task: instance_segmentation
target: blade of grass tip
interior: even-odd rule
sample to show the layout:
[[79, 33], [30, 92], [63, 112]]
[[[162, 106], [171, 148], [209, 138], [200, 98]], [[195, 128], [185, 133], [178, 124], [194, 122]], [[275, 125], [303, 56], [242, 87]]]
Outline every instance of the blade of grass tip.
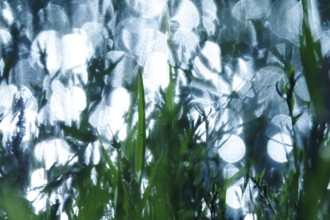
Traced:
[[174, 77], [173, 73], [173, 69], [171, 65], [169, 63], [170, 68], [169, 69], [169, 75], [170, 79], [169, 84], [166, 90], [165, 96], [166, 100], [166, 106], [170, 112], [171, 111], [172, 111], [174, 107], [175, 102], [174, 104], [175, 87]]
[[146, 138], [146, 127], [145, 110], [144, 89], [142, 74], [142, 70], [140, 68], [138, 75], [138, 133], [136, 150], [135, 157], [135, 168], [137, 175], [139, 185], [141, 182], [142, 172], [144, 167], [145, 159]]
[[110, 170], [114, 176], [116, 179], [117, 177], [117, 172], [116, 168], [112, 162], [109, 156], [104, 147], [103, 143], [99, 134], [97, 130], [97, 133], [100, 144], [100, 147], [103, 155], [106, 161], [109, 166]]

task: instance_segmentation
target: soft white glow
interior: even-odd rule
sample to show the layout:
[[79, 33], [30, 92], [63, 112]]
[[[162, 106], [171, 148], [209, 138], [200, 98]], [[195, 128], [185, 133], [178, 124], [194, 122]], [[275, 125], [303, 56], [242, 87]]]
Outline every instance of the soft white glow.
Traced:
[[288, 161], [287, 155], [292, 151], [292, 141], [290, 136], [286, 134], [281, 133], [277, 133], [279, 134], [275, 134], [273, 137], [272, 136], [268, 142], [267, 149], [267, 151], [270, 157], [275, 161], [280, 163], [284, 163]]
[[241, 0], [234, 6], [232, 12], [235, 18], [242, 21], [243, 22], [249, 19], [258, 19], [266, 15], [270, 8], [270, 4], [271, 6], [270, 0], [261, 0], [263, 1], [257, 0]]
[[[43, 163], [46, 170], [48, 170], [54, 165], [63, 165], [68, 162], [73, 156], [73, 152], [72, 154], [71, 149], [67, 142], [62, 139], [49, 139], [51, 140], [46, 140], [39, 143], [35, 146], [34, 153], [36, 160]], [[70, 162], [76, 162], [76, 157], [75, 159]]]
[[238, 186], [234, 185], [234, 186], [229, 187], [226, 192], [226, 204], [232, 208], [235, 209], [239, 209], [241, 207], [242, 191], [240, 186]]
[[249, 213], [245, 215], [244, 220], [257, 220], [257, 215], [252, 213]]
[[143, 77], [145, 89], [154, 92], [158, 92], [159, 89], [166, 89], [169, 83], [169, 70], [168, 59], [167, 55], [162, 53], [157, 52], [153, 52], [155, 53], [152, 53], [147, 57], [146, 62], [144, 68]]
[[61, 40], [62, 58], [62, 71], [65, 72], [81, 66], [85, 66], [92, 53], [92, 48], [90, 43], [87, 38], [86, 34], [82, 31], [77, 32], [69, 34], [63, 36]]
[[199, 41], [198, 37], [194, 32], [185, 30], [186, 29], [178, 29], [173, 36], [173, 41], [177, 47], [177, 56], [178, 60], [180, 63], [182, 68], [187, 68], [187, 66], [192, 56], [196, 51], [199, 45]]
[[174, 16], [174, 17], [171, 18], [171, 20], [177, 22], [179, 26], [181, 29], [185, 29], [189, 31], [192, 30], [198, 26], [200, 21], [199, 13], [195, 5], [189, 0], [185, 0], [181, 1], [179, 8]]
[[294, 89], [295, 93], [303, 100], [309, 102], [311, 100], [310, 97], [309, 91], [307, 86], [306, 79], [303, 77], [299, 77], [299, 78], [296, 82]]
[[219, 144], [220, 148], [218, 151], [221, 158], [225, 161], [229, 163], [233, 163], [237, 162], [243, 158], [245, 154], [246, 151], [244, 142], [239, 136], [235, 135], [226, 135], [228, 134], [224, 135]]
[[47, 182], [46, 176], [45, 173], [45, 169], [42, 168], [34, 170], [32, 174], [31, 175], [30, 184], [30, 188], [33, 188], [31, 189], [45, 185]]
[[3, 2], [4, 7], [2, 11], [2, 15], [5, 20], [8, 24], [8, 25], [12, 25], [12, 24], [14, 21], [14, 17], [11, 9], [8, 3], [7, 2]]
[[138, 63], [143, 66], [146, 58], [150, 53], [156, 51], [154, 50], [160, 51], [156, 48], [162, 47], [165, 42], [159, 41], [158, 42], [158, 38], [162, 38], [162, 34], [158, 30], [156, 24], [150, 20], [139, 18], [127, 18], [118, 25], [116, 29], [117, 39], [116, 37], [115, 45], [116, 49], [128, 52], [132, 55], [134, 55]]
[[84, 156], [84, 162], [87, 166], [88, 165], [91, 163], [94, 165], [97, 165], [100, 161], [101, 158], [100, 145], [98, 141], [92, 143], [91, 144], [90, 142], [86, 148]]
[[140, 13], [143, 17], [150, 18], [157, 17], [155, 16], [160, 16], [164, 10], [165, 7], [167, 2], [166, 0], [127, 0], [129, 6], [136, 12]]
[[40, 66], [38, 67], [44, 68], [42, 61], [42, 55], [44, 52], [45, 56], [45, 64], [48, 71], [50, 75], [50, 77], [53, 77], [58, 70], [60, 69], [62, 60], [61, 53], [61, 46], [60, 35], [57, 31], [51, 30], [47, 31], [43, 31], [39, 33], [33, 41], [31, 47], [31, 52], [30, 54], [32, 63], [36, 63]]
[[125, 122], [124, 116], [125, 112], [123, 110], [120, 105], [116, 107], [110, 107], [103, 102], [101, 102], [94, 110], [91, 114], [89, 118], [89, 122], [93, 127], [97, 128], [98, 132], [102, 135], [102, 137], [109, 141], [111, 141], [113, 137], [117, 135], [118, 139], [122, 141], [125, 140], [127, 133], [127, 125]]
[[1, 83], [0, 88], [0, 112], [4, 114], [5, 116], [10, 111], [13, 103], [13, 99], [15, 95], [18, 91], [17, 87], [15, 85], [11, 84], [8, 85], [4, 83]]
[[259, 192], [255, 184], [251, 179], [249, 179], [247, 184], [244, 190], [241, 202], [242, 209], [243, 213], [248, 213], [251, 209], [251, 203], [255, 203], [258, 197]]
[[69, 87], [64, 86], [60, 81], [54, 80], [51, 86], [52, 92], [49, 102], [51, 118], [51, 121], [62, 121], [69, 125], [70, 125], [72, 121], [79, 121], [80, 113], [85, 109], [86, 105], [86, 95], [83, 89], [77, 86]]
[[284, 1], [278, 1], [273, 4], [271, 12], [269, 19], [270, 29], [278, 36], [285, 39], [291, 40], [294, 42], [298, 43], [298, 37], [301, 32], [303, 13], [301, 1], [293, 0], [288, 0]]
[[[223, 170], [223, 178], [228, 179], [229, 179], [239, 172], [239, 169], [234, 165], [230, 163], [226, 165]], [[235, 185], [239, 185], [244, 183], [244, 177], [242, 177], [233, 184]]]
[[69, 218], [65, 212], [62, 212], [60, 216], [60, 220], [69, 220]]
[[[217, 79], [215, 78], [221, 78], [216, 74], [221, 72], [222, 68], [221, 57], [221, 51], [219, 46], [215, 43], [211, 41], [207, 41], [203, 47], [201, 51], [201, 57], [197, 57], [194, 62], [194, 63], [196, 70], [204, 79], [213, 81]], [[201, 60], [206, 60], [206, 64], [204, 61]]]
[[18, 121], [18, 114], [14, 114], [11, 112], [9, 113], [3, 117], [0, 123], [0, 131], [2, 134], [2, 142], [3, 146], [6, 146], [7, 141], [11, 141], [14, 134], [16, 130], [16, 125]]
[[145, 190], [148, 186], [149, 180], [147, 178], [143, 177], [142, 176], [141, 183], [141, 190], [140, 188], [142, 195], [143, 195], [145, 191]]
[[233, 90], [238, 92], [240, 90], [244, 87], [245, 83], [245, 81], [240, 75], [236, 74], [233, 77], [232, 84], [232, 88]]
[[94, 53], [98, 50], [105, 51], [106, 45], [107, 30], [105, 28], [101, 23], [95, 22], [87, 22], [82, 26], [82, 30], [84, 30], [88, 39], [91, 44], [91, 45], [93, 48], [94, 55], [100, 55]]

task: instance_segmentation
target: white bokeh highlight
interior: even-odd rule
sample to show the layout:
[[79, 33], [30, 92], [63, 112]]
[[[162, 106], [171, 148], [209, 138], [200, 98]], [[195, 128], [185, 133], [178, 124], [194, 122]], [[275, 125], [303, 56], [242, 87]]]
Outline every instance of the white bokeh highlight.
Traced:
[[288, 161], [288, 157], [289, 153], [293, 150], [292, 143], [293, 145], [292, 140], [290, 136], [286, 134], [281, 133], [277, 133], [279, 134], [276, 134], [269, 139], [267, 146], [267, 152], [270, 157], [270, 158], [279, 163], [284, 163]]
[[218, 151], [218, 152], [221, 158], [225, 161], [229, 163], [234, 163], [239, 161], [244, 157], [246, 150], [245, 144], [243, 140], [239, 136], [235, 135], [229, 135], [227, 134], [223, 136], [223, 138], [219, 141], [218, 146], [220, 147]]

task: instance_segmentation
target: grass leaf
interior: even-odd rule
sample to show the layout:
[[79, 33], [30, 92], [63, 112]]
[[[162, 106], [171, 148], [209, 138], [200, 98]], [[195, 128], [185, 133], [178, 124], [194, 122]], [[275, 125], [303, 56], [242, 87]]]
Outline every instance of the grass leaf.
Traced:
[[138, 132], [136, 149], [135, 160], [135, 168], [138, 178], [138, 182], [140, 183], [141, 182], [142, 172], [144, 167], [145, 159], [146, 138], [146, 127], [145, 110], [144, 89], [142, 74], [142, 73], [141, 69], [138, 74]]

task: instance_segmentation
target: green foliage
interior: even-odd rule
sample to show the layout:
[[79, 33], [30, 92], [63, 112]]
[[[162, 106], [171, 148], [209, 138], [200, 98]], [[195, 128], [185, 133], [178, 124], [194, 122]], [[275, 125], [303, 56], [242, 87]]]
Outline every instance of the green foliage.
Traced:
[[[146, 109], [150, 103], [146, 103], [142, 67], [140, 67], [134, 85], [129, 85], [128, 89], [132, 96], [132, 103], [126, 116], [127, 130], [127, 138], [123, 141], [119, 141], [115, 134], [111, 143], [107, 143], [97, 131], [92, 129], [88, 121], [90, 112], [102, 98], [102, 89], [107, 86], [103, 77], [111, 75], [117, 63], [113, 64], [106, 68], [104, 58], [94, 58], [89, 65], [89, 78], [86, 86], [87, 100], [91, 108], [82, 112], [80, 124], [71, 126], [58, 125], [66, 140], [75, 151], [74, 157], [79, 161], [73, 164], [68, 161], [64, 166], [53, 166], [47, 173], [48, 184], [41, 187], [43, 195], [47, 197], [47, 210], [34, 215], [32, 206], [23, 196], [22, 187], [14, 183], [19, 173], [14, 168], [5, 178], [0, 172], [0, 219], [59, 219], [60, 212], [65, 212], [70, 219], [84, 220], [95, 219], [212, 219], [228, 219], [227, 211], [231, 209], [226, 203], [226, 193], [228, 188], [243, 178], [243, 193], [251, 194], [249, 200], [249, 211], [261, 219], [329, 219], [330, 207], [330, 193], [327, 189], [330, 179], [330, 153], [328, 114], [326, 103], [326, 89], [327, 83], [322, 68], [323, 61], [320, 41], [314, 38], [309, 17], [311, 5], [309, 0], [302, 0], [303, 12], [302, 30], [299, 47], [300, 58], [312, 103], [303, 103], [304, 107], [302, 111], [308, 110], [314, 113], [313, 124], [309, 137], [301, 141], [296, 125], [303, 112], [295, 112], [296, 107], [300, 101], [295, 94], [296, 84], [300, 77], [292, 60], [295, 45], [286, 41], [284, 52], [272, 47], [268, 34], [262, 34], [267, 26], [260, 20], [251, 20], [251, 26], [255, 28], [260, 45], [265, 47], [265, 54], [272, 53], [277, 60], [276, 66], [282, 68], [284, 80], [275, 84], [277, 92], [284, 101], [289, 112], [292, 128], [290, 132], [293, 144], [293, 161], [281, 167], [281, 173], [272, 172], [264, 164], [266, 155], [254, 155], [260, 149], [254, 150], [255, 140], [264, 135], [267, 119], [264, 115], [254, 118], [245, 112], [247, 120], [244, 133], [248, 152], [244, 163], [236, 174], [228, 178], [224, 177], [220, 155], [212, 155], [209, 150], [214, 148], [214, 139], [220, 139], [226, 131], [214, 131], [209, 126], [209, 115], [186, 96], [176, 100], [179, 67], [170, 66], [168, 87], [160, 92], [159, 99], [150, 115], [146, 115]], [[228, 27], [220, 37], [224, 62], [232, 63], [232, 57], [240, 57], [251, 49], [244, 39], [248, 37], [248, 32], [243, 30], [240, 36], [224, 39], [227, 35], [231, 36], [236, 34], [233, 27]], [[83, 164], [84, 152], [89, 144], [96, 141], [100, 145], [102, 158], [99, 164]], [[71, 182], [66, 199], [61, 206], [59, 201], [51, 202], [49, 197], [52, 193], [60, 191], [69, 179]], [[228, 106], [238, 100], [246, 105], [258, 103], [256, 99], [239, 100], [236, 90], [230, 96]], [[254, 55], [256, 70], [267, 65], [266, 55]], [[189, 81], [198, 81], [206, 87], [212, 84], [199, 79], [195, 79], [190, 68], [185, 72]], [[3, 76], [7, 80], [13, 61], [7, 56]], [[201, 114], [194, 121], [189, 115], [195, 109]], [[162, 23], [162, 31], [168, 31], [167, 16]], [[41, 131], [40, 139], [47, 138], [49, 130], [45, 129]], [[244, 26], [230, 18], [229, 24]], [[199, 129], [205, 125], [205, 140]], [[0, 155], [6, 155], [5, 148], [0, 146]], [[252, 196], [252, 191], [257, 191], [257, 197]], [[0, 160], [0, 169], [5, 163]], [[217, 5], [227, 5], [223, 1]], [[133, 120], [137, 114], [137, 123]]]

